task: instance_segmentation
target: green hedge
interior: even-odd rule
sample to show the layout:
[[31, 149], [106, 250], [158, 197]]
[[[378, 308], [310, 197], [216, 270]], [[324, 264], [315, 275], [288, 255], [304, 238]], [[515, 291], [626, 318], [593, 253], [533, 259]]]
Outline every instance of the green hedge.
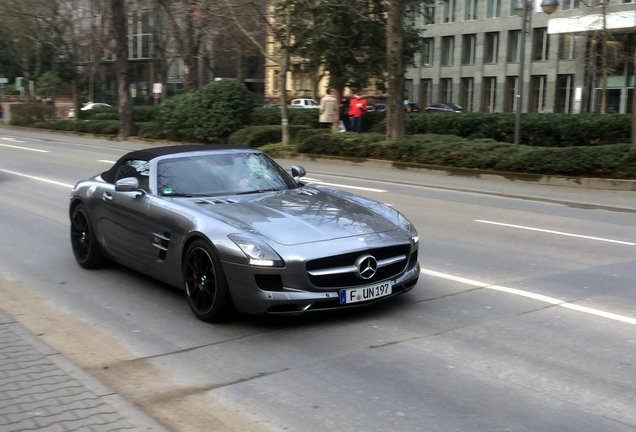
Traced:
[[[626, 143], [630, 141], [631, 131], [631, 115], [625, 114], [600, 115], [596, 114], [551, 114], [523, 113], [521, 117], [520, 143], [533, 146], [552, 147], [581, 146]], [[488, 138], [505, 142], [512, 142], [514, 137], [515, 113], [412, 113], [405, 116], [405, 127], [407, 134], [427, 133], [448, 134], [474, 138]]]
[[54, 108], [52, 105], [41, 103], [29, 103], [27, 104], [13, 104], [9, 105], [11, 122], [12, 125], [21, 126], [27, 126], [37, 122], [43, 121], [54, 118]]
[[[242, 128], [228, 137], [228, 144], [235, 146], [239, 146], [258, 147], [269, 144], [278, 143], [282, 142], [282, 127], [278, 125], [261, 125]], [[289, 130], [291, 140], [297, 139], [298, 135], [315, 130], [303, 125], [290, 125]]]
[[297, 145], [297, 150], [301, 153], [339, 156], [343, 157], [387, 159], [400, 162], [439, 166], [547, 175], [578, 176], [636, 179], [636, 150], [627, 144], [621, 144], [561, 147], [543, 147], [523, 145], [517, 146], [489, 139], [468, 139], [453, 135], [421, 134], [412, 135], [396, 142], [386, 140], [382, 134], [344, 134], [333, 133], [309, 136]]
[[115, 120], [83, 120], [59, 119], [55, 120], [37, 122], [31, 125], [33, 127], [52, 130], [66, 131], [95, 134], [100, 135], [117, 135], [119, 128], [119, 121]]

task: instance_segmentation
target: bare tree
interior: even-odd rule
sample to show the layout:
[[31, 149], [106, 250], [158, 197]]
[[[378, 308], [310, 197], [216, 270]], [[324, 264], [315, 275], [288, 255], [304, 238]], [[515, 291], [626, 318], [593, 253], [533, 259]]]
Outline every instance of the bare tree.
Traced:
[[175, 46], [175, 50], [182, 58], [184, 65], [184, 86], [186, 91], [193, 91], [201, 87], [200, 76], [201, 60], [209, 55], [208, 48], [213, 32], [210, 11], [214, 9], [216, 3], [212, 0], [158, 0], [165, 13]]
[[[293, 0], [274, 0], [268, 3], [258, 0], [222, 0], [224, 9], [221, 15], [232, 22], [245, 38], [253, 44], [265, 58], [279, 66], [279, 76], [282, 142], [287, 144], [290, 140], [288, 110], [287, 106], [287, 75], [289, 68], [291, 55], [295, 48], [292, 32], [292, 24], [295, 18], [293, 8], [295, 4]], [[268, 37], [264, 37], [261, 29], [266, 29]]]
[[392, 139], [398, 139], [403, 138], [405, 133], [404, 126], [404, 111], [403, 106], [404, 84], [404, 26], [405, 0], [389, 0], [387, 35], [387, 50], [388, 96], [386, 137]]
[[128, 56], [127, 19], [125, 4], [125, 0], [111, 0], [111, 16], [112, 28], [115, 45], [116, 60], [115, 65], [117, 80], [117, 91], [119, 122], [119, 133], [118, 138], [124, 140], [134, 133], [134, 124], [132, 120], [132, 113], [131, 106], [128, 94], [129, 89], [128, 68]]

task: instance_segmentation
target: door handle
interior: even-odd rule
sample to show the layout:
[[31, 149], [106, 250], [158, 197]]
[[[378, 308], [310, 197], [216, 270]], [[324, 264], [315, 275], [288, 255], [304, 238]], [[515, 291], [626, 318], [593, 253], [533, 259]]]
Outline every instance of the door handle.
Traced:
[[113, 197], [111, 193], [109, 192], [104, 192], [102, 196], [102, 200], [107, 201], [112, 201], [113, 199]]

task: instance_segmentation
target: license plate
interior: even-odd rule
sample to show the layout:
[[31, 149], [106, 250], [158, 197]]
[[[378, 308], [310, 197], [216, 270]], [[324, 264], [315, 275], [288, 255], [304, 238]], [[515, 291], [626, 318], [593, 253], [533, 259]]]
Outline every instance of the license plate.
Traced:
[[366, 301], [388, 296], [392, 293], [392, 286], [388, 281], [374, 285], [340, 290], [340, 304], [348, 304]]

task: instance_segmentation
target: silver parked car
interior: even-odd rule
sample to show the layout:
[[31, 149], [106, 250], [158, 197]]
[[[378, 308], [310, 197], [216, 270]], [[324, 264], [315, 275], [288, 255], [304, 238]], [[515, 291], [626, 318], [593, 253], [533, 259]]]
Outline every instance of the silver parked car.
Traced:
[[71, 243], [75, 258], [83, 268], [97, 268], [109, 259], [183, 289], [192, 311], [201, 320], [215, 322], [226, 318], [233, 310], [257, 314], [293, 314], [366, 305], [409, 290], [416, 284], [419, 274], [417, 231], [403, 215], [384, 204], [352, 194], [300, 181], [305, 172], [301, 166], [293, 166], [290, 175], [263, 152], [252, 149], [228, 149], [199, 145], [182, 145], [134, 151], [123, 156], [107, 171], [75, 186], [70, 199]]

